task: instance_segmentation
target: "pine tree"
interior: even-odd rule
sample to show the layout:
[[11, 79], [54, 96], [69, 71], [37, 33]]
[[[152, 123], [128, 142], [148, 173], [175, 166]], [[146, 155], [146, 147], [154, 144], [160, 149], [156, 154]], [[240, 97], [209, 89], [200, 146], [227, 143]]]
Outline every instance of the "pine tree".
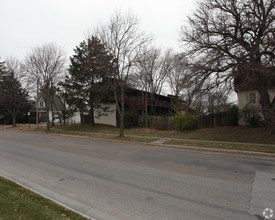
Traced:
[[[94, 118], [99, 116], [102, 114], [100, 112], [106, 113], [107, 109], [102, 107], [102, 99], [105, 93], [109, 91], [110, 87], [107, 80], [110, 76], [113, 70], [113, 58], [107, 51], [103, 45], [98, 38], [92, 36], [92, 38], [82, 42], [74, 50], [75, 53], [70, 59], [69, 75], [66, 76], [65, 81], [62, 85], [64, 90], [66, 93], [67, 100], [66, 100], [69, 105], [74, 105], [80, 112], [81, 116], [83, 116], [84, 112], [89, 112], [91, 119], [91, 124], [94, 125]], [[95, 109], [100, 109], [103, 111], [97, 111], [97, 114], [95, 116]], [[83, 124], [83, 117], [81, 117], [81, 121]]]
[[28, 94], [26, 90], [22, 88], [22, 86], [20, 82], [15, 76], [14, 71], [10, 70], [8, 70], [5, 66], [3, 62], [1, 62], [0, 65], [0, 105], [4, 107], [8, 113], [12, 115], [12, 123], [14, 128], [16, 125], [16, 116], [22, 106], [27, 103], [27, 100]]

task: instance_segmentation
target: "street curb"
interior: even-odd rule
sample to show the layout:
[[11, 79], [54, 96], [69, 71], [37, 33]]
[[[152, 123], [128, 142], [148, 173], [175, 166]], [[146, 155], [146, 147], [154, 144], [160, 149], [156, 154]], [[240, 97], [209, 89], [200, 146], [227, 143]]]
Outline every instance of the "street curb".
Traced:
[[76, 135], [63, 134], [47, 133], [49, 135], [60, 136], [65, 137], [80, 138], [93, 140], [100, 141], [123, 143], [139, 145], [155, 147], [171, 149], [183, 150], [196, 151], [206, 152], [221, 153], [228, 154], [243, 155], [247, 156], [264, 157], [275, 158], [275, 154], [271, 153], [258, 152], [250, 151], [246, 151], [230, 149], [211, 148], [207, 147], [200, 147], [184, 145], [176, 145], [168, 144], [156, 143], [150, 142], [152, 143], [140, 142], [130, 141], [124, 140], [108, 139], [93, 137], [84, 136]]
[[[201, 147], [192, 146], [184, 145], [177, 145], [160, 143], [156, 143], [150, 142], [152, 143], [140, 142], [123, 140], [104, 138], [92, 137], [79, 135], [61, 134], [56, 133], [34, 132], [30, 132], [33, 134], [40, 134], [65, 137], [77, 138], [93, 140], [100, 141], [112, 142], [119, 143], [123, 143], [139, 145], [155, 147], [171, 149], [195, 151], [206, 152], [220, 153], [227, 154], [241, 155], [248, 156], [262, 157], [275, 158], [275, 154], [273, 153], [269, 153], [250, 151], [246, 151], [230, 149], [219, 148]], [[233, 142], [217, 142], [218, 143], [228, 143], [243, 144], [245, 143]], [[159, 139], [172, 140], [174, 140], [171, 138], [164, 138], [158, 137]], [[14, 132], [26, 132], [24, 131], [11, 131]], [[89, 132], [81, 132], [79, 133], [84, 133], [89, 134]], [[206, 141], [208, 142], [212, 142], [217, 143], [215, 142], [217, 141]], [[110, 135], [114, 135], [112, 134], [106, 134], [107, 136]], [[185, 139], [178, 139], [181, 140], [187, 140]], [[96, 133], [90, 133], [93, 134], [98, 134]], [[147, 137], [150, 138], [155, 138], [153, 137]], [[55, 130], [59, 130], [57, 129], [52, 129]], [[126, 135], [124, 136], [128, 136], [130, 135]], [[201, 141], [203, 140], [199, 140], [197, 141]], [[252, 145], [256, 145], [254, 144], [252, 143]], [[268, 145], [271, 146], [273, 145]]]
[[[270, 144], [254, 143], [235, 142], [226, 141], [222, 141], [204, 140], [197, 139], [183, 138], [175, 138], [156, 136], [151, 136], [133, 135], [127, 135], [126, 133], [125, 137], [139, 137], [157, 139], [164, 139], [168, 141], [171, 140], [191, 141], [204, 142], [213, 143], [217, 143], [234, 144], [244, 144], [253, 145], [270, 146], [275, 146], [274, 144]], [[102, 133], [91, 132], [77, 131], [72, 131], [70, 132], [75, 132], [79, 133], [97, 135], [101, 135], [112, 136], [116, 134]], [[53, 128], [50, 130], [59, 131], [65, 131], [65, 130]]]
[[82, 216], [88, 219], [89, 220], [119, 220], [118, 218], [110, 215], [95, 208], [89, 206], [76, 200], [69, 198], [68, 197], [57, 192], [30, 181], [24, 178], [17, 175], [12, 174], [5, 170], [0, 169], [0, 176], [1, 176], [37, 194], [43, 197], [52, 201], [57, 204]]
[[208, 152], [221, 153], [245, 155], [263, 157], [268, 157], [275, 158], [275, 154], [271, 153], [257, 152], [250, 151], [246, 151], [230, 149], [211, 148], [205, 147], [199, 147], [191, 146], [185, 145], [187, 146], [181, 145], [162, 144], [164, 145], [164, 147], [170, 148], [168, 147], [179, 149], [191, 150], [196, 151], [203, 151]]

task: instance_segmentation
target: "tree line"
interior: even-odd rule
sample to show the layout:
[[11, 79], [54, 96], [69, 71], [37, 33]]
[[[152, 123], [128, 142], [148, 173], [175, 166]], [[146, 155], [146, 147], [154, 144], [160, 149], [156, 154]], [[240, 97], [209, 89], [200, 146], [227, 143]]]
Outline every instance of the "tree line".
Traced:
[[[47, 44], [33, 49], [20, 64], [20, 78], [14, 74], [15, 66], [1, 63], [1, 92], [0, 104], [15, 116], [21, 102], [17, 101], [19, 96], [23, 103], [29, 93], [44, 98], [48, 112], [53, 95], [57, 93], [66, 101], [67, 106], [64, 118], [68, 117], [76, 110], [83, 114], [88, 111], [91, 116], [91, 123], [94, 124], [94, 118], [107, 114], [110, 110], [102, 103], [112, 92], [119, 117], [120, 136], [124, 136], [125, 98], [126, 87], [130, 86], [140, 89], [145, 92], [145, 102], [147, 107], [147, 100], [151, 101], [150, 105], [155, 106], [155, 100], [154, 94], [162, 94], [164, 82], [168, 84], [174, 96], [181, 99], [200, 114], [207, 112], [212, 113], [216, 111], [216, 107], [227, 103], [229, 91], [233, 89], [234, 80], [239, 80], [245, 85], [249, 84], [253, 88], [259, 92], [263, 114], [267, 127], [271, 133], [275, 133], [275, 99], [271, 100], [268, 91], [268, 86], [270, 79], [274, 74], [275, 42], [274, 20], [275, 2], [271, 0], [201, 0], [195, 12], [188, 19], [188, 24], [182, 26], [179, 33], [181, 42], [185, 47], [181, 53], [176, 53], [171, 49], [164, 51], [153, 45], [152, 36], [148, 35], [140, 30], [138, 17], [131, 12], [125, 13], [118, 11], [112, 15], [106, 23], [100, 24], [92, 30], [88, 37], [75, 48], [68, 68], [66, 69], [66, 59], [63, 51], [56, 44]], [[17, 96], [9, 99], [14, 104], [7, 104], [4, 97], [9, 93]], [[47, 113], [47, 129], [50, 128], [49, 114]], [[146, 122], [148, 114], [146, 106], [145, 110]], [[10, 80], [7, 89], [4, 85], [8, 85], [5, 80]], [[150, 108], [151, 114], [153, 114], [154, 108]], [[16, 87], [21, 89], [11, 90]]]

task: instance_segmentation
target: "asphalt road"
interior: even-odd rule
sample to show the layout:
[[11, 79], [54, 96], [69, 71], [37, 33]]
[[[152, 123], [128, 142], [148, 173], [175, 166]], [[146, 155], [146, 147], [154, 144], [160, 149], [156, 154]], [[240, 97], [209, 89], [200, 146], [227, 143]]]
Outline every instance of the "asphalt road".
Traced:
[[262, 219], [262, 212], [264, 208], [271, 208], [275, 211], [275, 160], [270, 158], [253, 157], [236, 155], [181, 150], [121, 143], [108, 142], [85, 139], [15, 132], [0, 130], [0, 174], [10, 178], [66, 205], [76, 210], [98, 219], [192, 219], [213, 220], [218, 219], [231, 220]]

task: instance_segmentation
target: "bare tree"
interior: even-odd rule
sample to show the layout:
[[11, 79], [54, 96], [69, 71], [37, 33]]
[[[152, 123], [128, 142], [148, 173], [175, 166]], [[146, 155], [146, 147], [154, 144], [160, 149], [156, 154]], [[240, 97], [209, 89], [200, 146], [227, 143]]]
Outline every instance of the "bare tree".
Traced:
[[148, 126], [148, 110], [147, 112], [148, 104], [148, 94], [150, 95], [151, 107], [151, 114], [153, 115], [155, 112], [155, 104], [157, 100], [158, 95], [160, 95], [162, 91], [163, 85], [165, 82], [167, 77], [172, 69], [172, 50], [168, 49], [163, 55], [161, 49], [154, 47], [150, 47], [152, 48], [147, 48], [143, 49], [141, 56], [137, 59], [135, 64], [137, 68], [135, 79], [137, 84], [141, 85], [141, 89], [145, 89], [145, 125]]
[[[195, 96], [198, 91], [198, 89], [196, 86], [196, 82], [193, 81], [192, 78], [193, 73], [188, 61], [187, 57], [182, 54], [176, 54], [173, 56], [172, 63], [172, 68], [168, 76], [167, 81], [173, 94], [176, 98], [176, 102], [180, 99], [181, 99], [186, 102], [187, 105], [190, 106]], [[175, 103], [176, 105], [177, 107], [177, 103]]]
[[269, 94], [267, 88], [271, 79], [274, 75], [275, 51], [275, 46], [274, 41], [275, 33], [274, 29], [275, 23], [275, 0], [203, 0], [194, 14], [189, 19], [189, 27], [182, 27], [181, 34], [181, 40], [187, 44], [189, 56], [197, 70], [196, 73], [196, 81], [202, 84], [210, 78], [215, 79], [213, 86], [234, 81], [233, 79], [243, 86], [245, 85], [258, 91], [260, 95], [260, 102], [265, 120], [271, 133], [275, 133], [275, 119], [274, 106], [275, 100], [270, 100]]
[[174, 96], [179, 97], [180, 94], [184, 88], [185, 82], [187, 81], [186, 76], [187, 76], [186, 72], [188, 71], [188, 66], [187, 59], [179, 54], [177, 54], [173, 56], [172, 63], [172, 67], [173, 67], [168, 76], [167, 80], [171, 90]]
[[197, 114], [214, 114], [218, 110], [220, 106], [224, 106], [227, 102], [229, 90], [226, 86], [222, 86], [216, 87], [214, 82], [210, 79], [206, 81], [202, 84], [197, 81], [197, 72], [196, 68], [190, 64], [188, 58], [183, 54], [177, 54], [173, 56], [172, 65], [172, 69], [168, 77], [168, 82], [173, 93], [176, 97], [180, 97], [189, 107], [191, 111], [196, 111]]
[[140, 55], [141, 48], [150, 41], [150, 37], [146, 36], [144, 33], [139, 30], [139, 20], [133, 13], [129, 12], [124, 14], [124, 13], [118, 11], [110, 18], [109, 22], [103, 25], [99, 26], [95, 32], [95, 36], [97, 36], [106, 47], [111, 54], [114, 58], [115, 62], [115, 71], [113, 76], [114, 90], [114, 95], [115, 97], [117, 110], [119, 114], [120, 120], [120, 137], [124, 136], [124, 125], [125, 103], [124, 97], [126, 87], [133, 70], [133, 65], [135, 61]]
[[47, 129], [48, 131], [50, 128], [49, 113], [50, 104], [54, 94], [54, 89], [58, 82], [64, 70], [65, 64], [65, 55], [62, 49], [55, 44], [50, 43], [42, 46], [34, 48], [26, 57], [23, 66], [30, 88], [34, 90], [39, 86], [39, 92], [41, 96], [44, 100], [46, 105], [46, 109]]
[[220, 112], [228, 110], [226, 108], [228, 104], [229, 104], [228, 99], [229, 90], [224, 86], [225, 87], [221, 87], [212, 89], [202, 89], [202, 90], [197, 92], [197, 93], [193, 98], [191, 106], [197, 115], [204, 115], [211, 114], [213, 115]]
[[8, 69], [14, 72], [14, 76], [20, 80], [22, 80], [21, 84], [23, 81], [23, 72], [21, 66], [21, 62], [15, 57], [8, 57], [5, 61], [6, 65]]
[[11, 56], [6, 58], [5, 63], [8, 70], [13, 72], [15, 78], [20, 81], [21, 86], [23, 89], [28, 91], [29, 87], [29, 82], [28, 77], [26, 77], [22, 61], [15, 57], [14, 57]]

